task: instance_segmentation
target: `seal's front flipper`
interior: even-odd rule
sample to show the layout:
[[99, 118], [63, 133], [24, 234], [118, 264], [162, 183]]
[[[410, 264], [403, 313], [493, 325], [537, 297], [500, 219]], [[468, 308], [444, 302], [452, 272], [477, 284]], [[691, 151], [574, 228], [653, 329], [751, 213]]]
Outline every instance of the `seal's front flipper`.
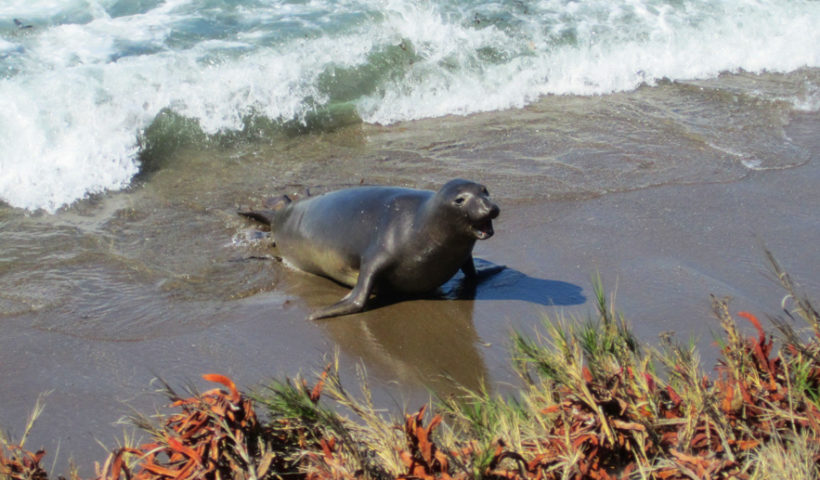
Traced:
[[478, 268], [477, 273], [477, 277], [480, 279], [484, 279], [497, 274], [501, 272], [507, 268], [506, 265], [497, 265], [493, 264], [485, 267]]
[[364, 303], [358, 303], [348, 295], [338, 302], [330, 306], [314, 312], [308, 316], [308, 320], [315, 320], [356, 313], [360, 312], [364, 310]]
[[313, 320], [356, 313], [363, 311], [366, 303], [372, 293], [376, 277], [381, 270], [385, 259], [375, 259], [363, 264], [356, 284], [352, 291], [341, 300], [330, 306], [315, 312], [308, 317], [309, 320]]
[[475, 279], [477, 276], [476, 268], [475, 267], [473, 257], [469, 255], [469, 258], [465, 262], [460, 268], [464, 274], [466, 278], [471, 279]]
[[465, 275], [465, 280], [473, 282], [481, 281], [502, 271], [507, 268], [505, 265], [498, 265], [478, 258], [479, 267], [476, 268], [474, 259], [470, 257], [461, 268]]
[[365, 303], [368, 299], [372, 290], [373, 283], [372, 277], [363, 279], [363, 275], [360, 274], [357, 284], [351, 292], [338, 302], [311, 314], [307, 319], [314, 320], [356, 313], [363, 311], [365, 307]]

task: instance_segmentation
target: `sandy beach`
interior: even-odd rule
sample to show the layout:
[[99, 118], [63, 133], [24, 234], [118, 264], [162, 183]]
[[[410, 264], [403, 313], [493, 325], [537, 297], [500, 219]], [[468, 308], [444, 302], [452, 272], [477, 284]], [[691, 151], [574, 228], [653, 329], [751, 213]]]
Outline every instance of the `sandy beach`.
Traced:
[[[510, 330], [532, 331], [546, 314], [582, 321], [594, 308], [591, 278], [598, 273], [640, 339], [652, 343], [661, 332], [674, 331], [683, 342], [695, 337], [708, 369], [714, 357], [709, 295], [731, 296], [733, 308], [776, 316], [783, 294], [767, 274], [764, 246], [815, 296], [820, 289], [820, 259], [814, 242], [820, 232], [820, 137], [820, 117], [815, 113], [793, 114], [781, 128], [791, 150], [782, 152], [762, 142], [760, 168], [749, 168], [718, 149], [680, 149], [689, 136], [665, 134], [662, 127], [626, 135], [636, 125], [616, 116], [608, 126], [592, 126], [601, 102], [625, 102], [627, 94], [601, 99], [548, 99], [528, 109], [410, 123], [390, 127], [356, 126], [326, 134], [301, 137], [272, 147], [180, 153], [176, 162], [128, 191], [93, 198], [52, 216], [0, 207], [4, 252], [10, 266], [0, 272], [3, 286], [0, 345], [0, 425], [16, 437], [39, 393], [49, 392], [45, 410], [27, 445], [57, 454], [57, 472], [72, 457], [84, 471], [107, 454], [97, 442], [113, 448], [124, 427], [114, 423], [133, 408], [147, 413], [164, 401], [153, 392], [152, 379], [158, 375], [175, 386], [204, 386], [200, 373], [223, 373], [244, 387], [321, 368], [326, 357], [338, 349], [350, 384], [355, 384], [357, 366], [364, 366], [379, 403], [389, 409], [416, 408], [429, 397], [483, 384], [502, 391], [517, 383], [510, 371], [507, 347]], [[234, 215], [238, 207], [260, 203], [266, 196], [310, 187], [316, 190], [363, 182], [433, 188], [456, 175], [485, 182], [502, 209], [494, 237], [475, 247], [480, 266], [505, 265], [507, 269], [481, 283], [474, 292], [462, 292], [458, 276], [443, 287], [441, 298], [378, 302], [364, 314], [316, 322], [304, 320], [309, 311], [340, 298], [347, 290], [327, 280], [293, 271], [270, 259], [268, 241], [254, 233], [256, 226]], [[556, 122], [559, 113], [578, 118]], [[743, 135], [724, 137], [740, 145]], [[576, 123], [574, 132], [560, 130]]]

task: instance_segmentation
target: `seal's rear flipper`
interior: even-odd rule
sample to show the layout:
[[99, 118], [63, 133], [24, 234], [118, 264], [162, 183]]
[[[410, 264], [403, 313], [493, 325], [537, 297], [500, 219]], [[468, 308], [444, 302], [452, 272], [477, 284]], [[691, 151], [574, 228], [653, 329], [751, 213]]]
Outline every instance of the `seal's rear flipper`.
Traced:
[[266, 208], [271, 209], [275, 211], [279, 210], [292, 203], [292, 199], [287, 195], [282, 195], [277, 197], [272, 197], [265, 200], [264, 205]]
[[281, 196], [270, 198], [265, 201], [264, 206], [268, 208], [264, 210], [252, 210], [238, 211], [238, 214], [252, 219], [267, 225], [272, 225], [276, 212], [284, 208], [292, 202], [291, 198], [286, 195], [281, 195]]
[[241, 215], [267, 225], [271, 225], [275, 216], [276, 212], [271, 210], [261, 210], [257, 211], [249, 210], [247, 211], [238, 211], [237, 213]]

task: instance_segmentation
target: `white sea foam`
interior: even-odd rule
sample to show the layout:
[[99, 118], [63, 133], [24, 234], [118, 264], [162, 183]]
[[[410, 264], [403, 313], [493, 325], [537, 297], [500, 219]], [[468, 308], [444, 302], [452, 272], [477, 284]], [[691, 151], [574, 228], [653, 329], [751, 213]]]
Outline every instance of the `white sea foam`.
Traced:
[[[578, 3], [574, 2], [542, 1], [523, 23], [523, 36], [512, 38], [509, 33], [488, 32], [449, 23], [435, 10], [408, 4], [388, 13], [384, 28], [393, 28], [399, 35], [420, 41], [430, 51], [425, 59], [414, 67], [420, 74], [407, 77], [418, 80], [391, 90], [383, 97], [370, 97], [359, 103], [365, 121], [389, 124], [394, 122], [450, 113], [468, 113], [520, 106], [541, 95], [550, 94], [595, 95], [627, 90], [661, 79], [692, 79], [713, 77], [724, 71], [771, 71], [786, 72], [805, 66], [820, 66], [820, 5], [805, 2], [746, 1], [701, 3], [702, 16], [675, 11], [670, 6], [652, 7], [657, 2], [597, 0]], [[520, 48], [520, 55], [509, 62], [487, 65], [477, 71], [466, 68], [456, 72], [434, 67], [454, 52], [465, 55], [484, 47], [508, 50], [511, 45]], [[577, 42], [558, 46], [551, 38], [563, 29], [573, 32]], [[545, 31], [536, 24], [545, 20], [553, 26]], [[469, 65], [472, 59], [461, 58], [462, 65]]]
[[1, 39], [0, 40], [0, 55], [4, 55], [20, 48], [18, 44], [14, 43]]
[[[439, 3], [398, 0], [281, 3], [265, 5], [212, 2], [207, 9], [192, 0], [165, 1], [138, 13], [123, 13], [117, 0], [84, 1], [12, 0], [0, 6], [0, 199], [20, 208], [53, 210], [91, 193], [124, 187], [138, 170], [137, 137], [164, 107], [196, 120], [206, 134], [243, 128], [243, 119], [252, 114], [280, 120], [300, 120], [316, 106], [327, 106], [333, 99], [320, 80], [335, 69], [355, 69], [367, 64], [379, 50], [400, 44], [413, 58], [384, 61], [394, 68], [353, 101], [363, 121], [384, 124], [427, 117], [521, 107], [545, 94], [592, 95], [631, 89], [662, 78], [679, 79], [708, 78], [725, 71], [789, 71], [805, 66], [820, 67], [820, 2], [755, 0], [664, 2], [660, 0], [487, 2]], [[793, 99], [796, 108], [817, 110], [816, 85], [808, 86], [809, 95]], [[15, 27], [14, 18], [34, 26], [30, 30]]]
[[791, 103], [795, 110], [806, 112], [816, 112], [820, 111], [820, 85], [816, 85], [806, 82], [804, 90], [798, 94], [785, 99]]

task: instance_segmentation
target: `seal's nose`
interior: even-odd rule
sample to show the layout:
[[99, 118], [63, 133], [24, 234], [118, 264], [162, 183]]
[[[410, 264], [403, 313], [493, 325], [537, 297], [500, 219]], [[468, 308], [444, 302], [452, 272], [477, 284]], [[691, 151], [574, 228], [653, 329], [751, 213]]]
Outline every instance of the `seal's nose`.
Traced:
[[500, 208], [495, 204], [494, 203], [490, 203], [489, 218], [494, 219], [498, 216], [500, 212]]

